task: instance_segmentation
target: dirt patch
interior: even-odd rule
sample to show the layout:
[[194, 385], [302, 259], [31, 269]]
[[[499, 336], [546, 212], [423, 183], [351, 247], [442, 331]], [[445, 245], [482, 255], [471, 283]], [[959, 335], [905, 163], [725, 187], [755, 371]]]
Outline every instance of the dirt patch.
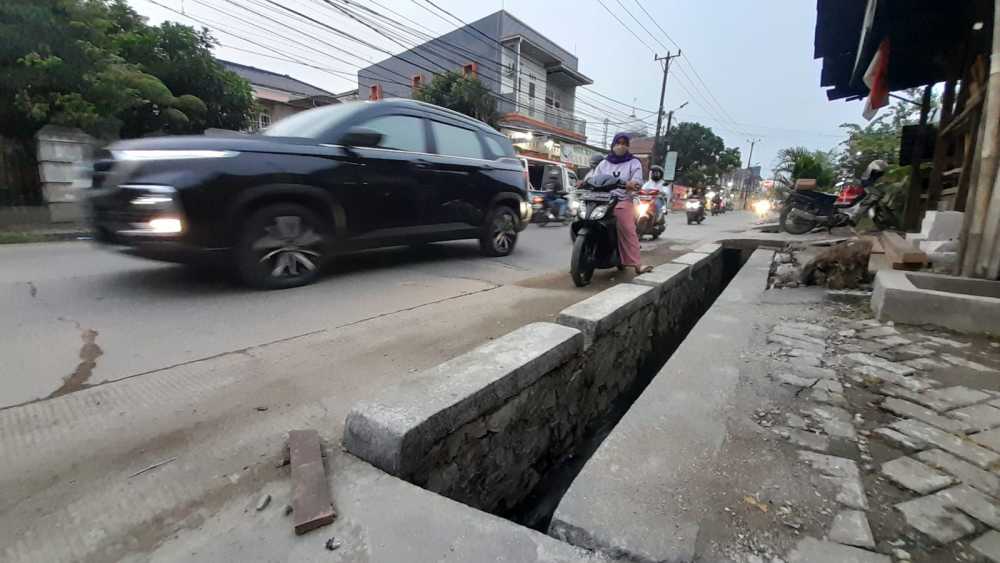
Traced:
[[91, 329], [85, 329], [80, 332], [83, 344], [79, 352], [80, 361], [73, 372], [63, 379], [63, 384], [46, 398], [53, 398], [80, 390], [89, 386], [88, 382], [97, 364], [97, 359], [103, 354], [103, 350], [96, 343], [98, 331]]

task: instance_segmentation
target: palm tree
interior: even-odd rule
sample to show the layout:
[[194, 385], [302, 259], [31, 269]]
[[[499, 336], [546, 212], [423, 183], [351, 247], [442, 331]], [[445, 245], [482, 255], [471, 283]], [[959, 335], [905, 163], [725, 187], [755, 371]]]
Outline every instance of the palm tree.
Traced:
[[801, 146], [780, 149], [777, 157], [778, 163], [774, 170], [778, 181], [787, 186], [792, 186], [797, 179], [815, 179], [819, 188], [830, 188], [833, 184], [835, 172], [831, 157], [826, 151], [813, 151]]

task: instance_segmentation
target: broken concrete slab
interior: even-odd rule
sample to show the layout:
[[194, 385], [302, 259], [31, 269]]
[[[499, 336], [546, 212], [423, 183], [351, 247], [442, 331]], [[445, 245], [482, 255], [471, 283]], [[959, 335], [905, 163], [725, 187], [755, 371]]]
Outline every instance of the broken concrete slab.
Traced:
[[788, 556], [788, 563], [892, 563], [891, 557], [876, 553], [859, 548], [828, 541], [823, 541], [809, 537], [802, 539]]
[[854, 372], [860, 375], [865, 379], [873, 379], [885, 383], [896, 385], [915, 392], [923, 391], [932, 387], [932, 383], [924, 378], [913, 375], [909, 376], [902, 376], [883, 369], [867, 365], [855, 365]]
[[938, 449], [934, 449], [915, 454], [916, 458], [930, 466], [953, 475], [961, 482], [972, 486], [985, 493], [996, 496], [1000, 493], [1000, 477], [993, 473], [979, 468], [974, 465]]
[[884, 463], [881, 467], [881, 473], [897, 485], [924, 495], [940, 490], [955, 483], [955, 479], [950, 476], [909, 457], [902, 457]]
[[808, 343], [820, 347], [824, 347], [826, 343], [823, 338], [811, 335], [806, 331], [786, 323], [776, 325], [772, 330], [771, 334], [783, 336]]
[[875, 548], [875, 543], [867, 517], [864, 512], [856, 510], [842, 510], [835, 517], [827, 537], [831, 540], [842, 544], [871, 549]]
[[952, 433], [961, 434], [967, 429], [967, 425], [962, 421], [940, 415], [929, 409], [902, 399], [889, 397], [880, 404], [881, 408], [899, 416], [905, 418], [913, 418], [924, 422], [941, 429]]
[[874, 430], [874, 434], [878, 435], [892, 444], [897, 447], [915, 450], [921, 450], [927, 448], [927, 443], [920, 439], [908, 436], [890, 428], [879, 428]]
[[903, 363], [916, 369], [923, 370], [931, 370], [949, 367], [948, 364], [928, 357], [920, 357], [904, 361]]
[[781, 323], [781, 325], [804, 332], [812, 336], [820, 338], [824, 338], [829, 335], [830, 331], [828, 328], [815, 324], [793, 321], [788, 321]]
[[990, 530], [972, 542], [971, 547], [980, 554], [990, 561], [996, 563], [1000, 563], [1000, 533], [994, 530]]
[[[770, 333], [767, 337], [768, 343], [776, 344], [794, 350], [803, 350], [809, 354], [819, 357], [825, 353], [826, 349], [824, 344], [819, 344], [790, 337], [782, 334]], [[815, 365], [819, 365], [818, 361]]]
[[867, 329], [859, 333], [858, 337], [864, 339], [871, 339], [882, 338], [897, 335], [899, 334], [895, 328], [888, 326], [880, 326]]
[[905, 419], [892, 424], [892, 428], [909, 436], [920, 439], [984, 469], [992, 468], [1000, 459], [1000, 454], [979, 446], [972, 442], [946, 432], [922, 422], [912, 419]]
[[826, 436], [805, 430], [801, 430], [792, 428], [782, 428], [780, 429], [775, 429], [781, 436], [797, 446], [808, 448], [812, 450], [823, 452], [829, 450], [829, 440]]
[[979, 404], [950, 411], [949, 415], [963, 422], [969, 430], [978, 431], [986, 431], [1000, 426], [1000, 409], [988, 404]]
[[898, 335], [893, 335], [884, 337], [878, 338], [875, 340], [886, 347], [897, 347], [905, 345], [912, 344], [912, 341]]
[[937, 543], [946, 544], [966, 536], [975, 532], [976, 528], [974, 522], [960, 512], [954, 509], [942, 498], [936, 495], [931, 495], [903, 502], [895, 505], [896, 509], [900, 511], [908, 524]]
[[1000, 451], [1000, 428], [991, 430], [970, 435], [969, 437], [976, 442], [989, 448], [994, 451]]
[[926, 407], [930, 407], [937, 404], [937, 403], [927, 396], [922, 393], [909, 390], [894, 384], [886, 384], [880, 390], [881, 393], [888, 396], [897, 397]]
[[867, 510], [868, 506], [860, 477], [860, 473], [856, 463], [852, 460], [844, 458], [800, 450], [798, 454], [800, 459], [821, 473], [823, 478], [833, 483], [838, 489], [836, 500], [847, 507], [862, 510]]
[[819, 403], [837, 406], [847, 404], [846, 400], [842, 394], [832, 393], [824, 389], [813, 388], [810, 391], [808, 398], [813, 401]]
[[960, 349], [969, 347], [972, 343], [958, 341], [956, 340], [937, 336], [927, 335], [923, 335], [924, 340], [938, 345], [947, 346], [953, 348]]
[[900, 376], [907, 376], [915, 373], [914, 368], [898, 363], [893, 362], [867, 354], [859, 353], [852, 353], [845, 356], [847, 360], [858, 364], [871, 366], [877, 368], [893, 373]]
[[853, 440], [857, 439], [857, 433], [852, 423], [852, 415], [842, 408], [834, 406], [824, 405], [814, 405], [802, 411], [813, 416], [818, 419], [825, 432], [832, 437]]
[[936, 410], [940, 411], [949, 410], [974, 404], [987, 401], [994, 397], [984, 392], [963, 386], [953, 386], [951, 387], [939, 388], [926, 391], [922, 394], [927, 398], [925, 404]]
[[812, 387], [817, 383], [818, 379], [814, 378], [801, 377], [791, 373], [779, 373], [772, 376], [775, 380], [785, 384], [797, 387]]
[[995, 529], [1000, 529], [1000, 509], [995, 500], [968, 485], [960, 485], [939, 492], [935, 494], [953, 507]]

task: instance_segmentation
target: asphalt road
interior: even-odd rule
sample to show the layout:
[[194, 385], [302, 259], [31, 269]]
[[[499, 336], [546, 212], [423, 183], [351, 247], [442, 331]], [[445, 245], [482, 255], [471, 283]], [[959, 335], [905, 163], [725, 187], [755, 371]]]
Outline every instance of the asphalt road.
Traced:
[[[286, 291], [259, 292], [240, 287], [224, 278], [180, 266], [151, 262], [106, 251], [86, 242], [52, 243], [0, 246], [0, 332], [0, 358], [0, 408], [64, 394], [94, 384], [113, 381], [324, 331], [331, 332], [368, 320], [514, 284], [537, 288], [571, 289], [568, 276], [555, 275], [567, 271], [571, 246], [567, 228], [531, 226], [523, 233], [513, 256], [500, 259], [482, 258], [474, 241], [374, 251], [339, 259], [319, 284]], [[744, 229], [750, 220], [748, 215], [732, 213], [708, 219], [704, 225], [687, 226], [679, 214], [670, 218], [665, 244], [710, 240]], [[643, 243], [646, 249], [665, 243]]]

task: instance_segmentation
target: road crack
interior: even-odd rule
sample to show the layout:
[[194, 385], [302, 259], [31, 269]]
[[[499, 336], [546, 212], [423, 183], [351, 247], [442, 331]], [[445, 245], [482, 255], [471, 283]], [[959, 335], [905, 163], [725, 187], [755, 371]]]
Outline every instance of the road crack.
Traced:
[[99, 332], [90, 328], [81, 330], [81, 338], [83, 342], [79, 354], [80, 361], [73, 373], [63, 378], [63, 384], [46, 398], [53, 398], [80, 390], [90, 386], [88, 382], [97, 364], [97, 358], [104, 354], [100, 346], [95, 343]]

